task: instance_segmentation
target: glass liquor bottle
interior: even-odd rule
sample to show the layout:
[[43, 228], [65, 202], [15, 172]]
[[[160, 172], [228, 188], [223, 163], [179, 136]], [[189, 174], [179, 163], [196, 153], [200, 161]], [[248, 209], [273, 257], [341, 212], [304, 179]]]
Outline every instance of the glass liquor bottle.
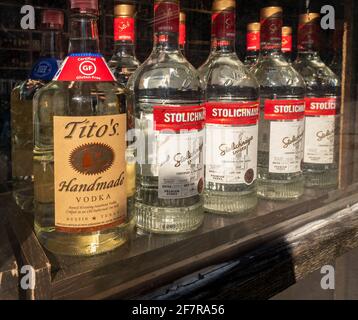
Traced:
[[135, 54], [135, 18], [134, 20], [135, 12], [135, 6], [128, 4], [117, 4], [114, 9], [115, 18], [114, 19], [114, 54], [108, 64], [113, 73], [121, 85], [126, 86], [129, 78], [139, 66], [139, 62]]
[[295, 199], [303, 195], [304, 185], [302, 170], [303, 151], [305, 94], [305, 85], [304, 81], [297, 71], [288, 63], [281, 52], [282, 12], [282, 7], [266, 7], [261, 10], [261, 51], [258, 63], [254, 66], [254, 74], [260, 85], [260, 99], [261, 111], [259, 126], [259, 148], [258, 171], [258, 196], [274, 200], [282, 200]]
[[298, 56], [294, 64], [294, 66], [304, 79], [307, 87], [306, 94], [305, 129], [304, 164], [303, 166], [305, 179], [305, 183], [307, 187], [333, 187], [337, 185], [338, 181], [338, 162], [339, 150], [338, 146], [339, 142], [338, 130], [339, 126], [340, 93], [341, 91], [339, 78], [333, 72], [321, 59], [319, 54], [320, 24], [320, 13], [306, 13], [299, 16], [298, 43]]
[[292, 28], [288, 26], [284, 26], [283, 28], [282, 26], [282, 51], [287, 61], [291, 63], [292, 61]]
[[33, 143], [33, 97], [35, 93], [53, 78], [57, 71], [60, 61], [63, 57], [62, 46], [62, 36], [64, 21], [64, 16], [62, 11], [54, 10], [44, 10], [42, 14], [42, 34], [40, 58], [35, 64], [32, 69], [28, 79], [16, 86], [11, 93], [11, 121], [12, 143], [12, 169], [13, 195], [18, 206], [25, 211], [33, 211], [33, 205], [34, 193], [33, 186], [33, 163], [32, 159]]
[[116, 80], [99, 51], [99, 42], [97, 25], [98, 15], [98, 0], [71, 0], [70, 34], [69, 53], [53, 81], [39, 91], [34, 98], [34, 133], [35, 137], [34, 160], [35, 212], [35, 231], [40, 242], [49, 250], [58, 254], [69, 255], [91, 255], [111, 250], [127, 241], [131, 227], [134, 195], [127, 193], [127, 180], [135, 180], [126, 174], [125, 152], [126, 148], [125, 136], [126, 132], [126, 90], [117, 84]]
[[235, 0], [215, 0], [213, 4], [213, 20], [217, 41], [217, 47], [210, 66], [205, 87], [206, 124], [205, 173], [204, 207], [206, 211], [224, 214], [238, 214], [254, 208], [257, 204], [257, 192], [256, 188], [257, 166], [258, 128], [259, 105], [258, 96], [258, 83], [239, 59], [235, 51], [236, 24], [235, 19]]
[[203, 180], [203, 163], [204, 111], [201, 105], [202, 99], [202, 91], [199, 77], [196, 71], [180, 52], [178, 43], [179, 21], [179, 0], [155, 0], [154, 5], [154, 31], [155, 35], [153, 51], [149, 57], [134, 74], [130, 81], [134, 85], [133, 96], [129, 101], [135, 101], [136, 127], [141, 139], [137, 139], [137, 160], [138, 176], [136, 205], [137, 225], [143, 231], [159, 233], [180, 233], [190, 231], [200, 226], [203, 219], [203, 212], [202, 193], [204, 185]]
[[186, 37], [186, 15], [184, 12], [180, 12], [180, 16], [179, 21], [180, 22], [179, 29], [179, 46], [181, 53], [185, 56]]
[[260, 52], [260, 23], [258, 22], [252, 22], [254, 23], [249, 23], [247, 26], [246, 49], [246, 54], [244, 62], [245, 66], [249, 67], [250, 68], [256, 64], [258, 60]]

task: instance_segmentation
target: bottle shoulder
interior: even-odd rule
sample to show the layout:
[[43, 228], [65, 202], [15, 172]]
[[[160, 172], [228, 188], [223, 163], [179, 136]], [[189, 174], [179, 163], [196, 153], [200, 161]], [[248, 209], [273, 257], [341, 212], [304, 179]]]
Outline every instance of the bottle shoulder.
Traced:
[[322, 90], [325, 88], [339, 88], [341, 84], [339, 78], [322, 60], [318, 59], [302, 59], [298, 58], [293, 64], [294, 68], [301, 74], [305, 81], [308, 91], [318, 89]]
[[158, 52], [160, 53], [153, 52], [150, 56], [137, 70], [130, 79], [129, 87], [140, 90], [161, 88], [192, 89], [199, 89], [201, 86], [198, 72], [195, 69], [184, 57], [180, 52], [176, 51], [174, 52]]
[[209, 87], [213, 85], [217, 86], [232, 87], [250, 87], [258, 89], [258, 83], [253, 75], [247, 68], [239, 59], [236, 54], [232, 54], [228, 55], [217, 55], [213, 57], [212, 62], [209, 68], [208, 73], [206, 84]]
[[260, 56], [260, 57], [256, 65], [252, 67], [252, 71], [258, 82], [262, 91], [262, 88], [268, 89], [272, 88], [278, 88], [283, 91], [287, 90], [291, 92], [293, 88], [297, 88], [296, 92], [305, 92], [305, 81], [296, 69], [280, 54], [272, 56], [266, 57]]

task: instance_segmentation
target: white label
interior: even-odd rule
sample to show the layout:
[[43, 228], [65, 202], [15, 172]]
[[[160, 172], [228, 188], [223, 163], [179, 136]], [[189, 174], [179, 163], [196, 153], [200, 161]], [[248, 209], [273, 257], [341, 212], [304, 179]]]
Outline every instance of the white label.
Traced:
[[251, 184], [255, 181], [257, 173], [257, 158], [258, 136], [258, 125], [244, 126], [239, 127], [211, 125], [207, 124], [206, 129], [206, 173], [205, 177], [207, 182], [229, 184], [241, 184], [239, 183]]
[[202, 129], [199, 131], [191, 131], [187, 133], [173, 134], [157, 133], [157, 155], [159, 171], [158, 192], [159, 199], [180, 199], [195, 196], [202, 192], [204, 183], [203, 176], [203, 149], [204, 133]]
[[335, 128], [335, 117], [333, 114], [332, 116], [306, 117], [305, 124], [305, 136], [304, 159], [304, 163], [323, 164], [332, 164], [334, 161], [334, 150]]
[[303, 150], [304, 128], [304, 120], [290, 121], [272, 121], [270, 124], [270, 139], [269, 162], [269, 173], [296, 173], [301, 171], [301, 165], [303, 158]]

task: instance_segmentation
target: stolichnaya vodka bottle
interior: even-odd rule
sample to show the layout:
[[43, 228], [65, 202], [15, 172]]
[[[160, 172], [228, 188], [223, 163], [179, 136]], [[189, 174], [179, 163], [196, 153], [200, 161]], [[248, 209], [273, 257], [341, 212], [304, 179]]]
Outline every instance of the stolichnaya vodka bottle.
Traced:
[[71, 18], [69, 53], [53, 81], [36, 93], [34, 100], [34, 131], [35, 139], [34, 162], [35, 206], [35, 231], [40, 242], [49, 250], [59, 254], [70, 255], [91, 255], [111, 250], [127, 241], [131, 226], [134, 195], [127, 193], [127, 179], [125, 155], [126, 149], [126, 90], [118, 85], [99, 50], [99, 43], [97, 27], [98, 11], [98, 0], [71, 0]]
[[14, 88], [11, 94], [11, 121], [12, 143], [12, 169], [13, 195], [17, 204], [22, 210], [29, 211], [33, 210], [34, 193], [33, 184], [33, 162], [32, 158], [33, 146], [33, 98], [35, 93], [46, 84], [51, 81], [57, 71], [63, 57], [62, 44], [62, 36], [64, 21], [64, 15], [62, 11], [56, 10], [44, 10], [42, 13], [42, 24], [41, 28], [42, 32], [41, 48], [40, 59], [36, 62], [31, 71], [29, 78]]
[[246, 47], [246, 54], [244, 62], [245, 65], [250, 68], [254, 66], [257, 62], [259, 57], [260, 49], [260, 23], [258, 22], [252, 22], [254, 23], [249, 23], [247, 26]]
[[259, 127], [258, 189], [259, 197], [276, 200], [296, 199], [303, 194], [304, 186], [302, 169], [303, 153], [305, 94], [305, 85], [304, 81], [297, 71], [289, 64], [283, 56], [281, 50], [282, 12], [282, 7], [266, 7], [261, 10], [261, 51], [259, 60], [254, 69], [254, 74], [260, 85], [260, 95], [261, 113]]
[[126, 86], [129, 78], [139, 66], [139, 62], [135, 54], [135, 6], [128, 4], [119, 4], [115, 6], [114, 11], [115, 18], [114, 19], [114, 54], [108, 64], [113, 73], [121, 85]]
[[321, 59], [319, 53], [320, 25], [320, 13], [306, 13], [299, 16], [298, 43], [298, 57], [294, 63], [294, 67], [303, 77], [307, 86], [306, 96], [305, 129], [304, 166], [303, 165], [306, 187], [333, 187], [337, 185], [338, 173], [339, 140], [338, 131], [339, 126], [340, 96], [341, 89], [339, 79]]
[[203, 219], [203, 212], [202, 193], [204, 185], [203, 176], [203, 169], [204, 111], [201, 105], [202, 99], [202, 91], [199, 77], [196, 71], [183, 56], [179, 49], [178, 41], [179, 23], [179, 4], [177, 0], [155, 0], [154, 5], [154, 23], [155, 41], [154, 48], [150, 56], [141, 66], [129, 81], [133, 90], [131, 100], [135, 102], [136, 128], [139, 132], [137, 139], [137, 157], [138, 177], [136, 206], [137, 224], [140, 229], [148, 232], [165, 233], [178, 233], [190, 231], [200, 226]]
[[217, 47], [208, 70], [207, 80], [205, 84], [206, 116], [205, 178], [204, 207], [206, 211], [224, 214], [235, 214], [244, 212], [254, 208], [257, 203], [256, 179], [257, 175], [258, 120], [259, 115], [258, 84], [256, 80], [247, 70], [235, 52], [236, 25], [235, 20], [235, 0], [214, 0], [213, 5], [213, 23], [217, 41]]

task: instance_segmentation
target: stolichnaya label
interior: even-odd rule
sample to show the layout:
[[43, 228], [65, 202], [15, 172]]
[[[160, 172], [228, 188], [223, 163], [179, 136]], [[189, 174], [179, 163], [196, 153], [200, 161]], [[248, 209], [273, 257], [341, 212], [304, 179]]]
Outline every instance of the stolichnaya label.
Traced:
[[259, 102], [216, 103], [209, 101], [206, 105], [206, 141], [205, 164], [206, 171], [205, 178], [207, 182], [229, 184], [238, 184], [243, 183], [249, 185], [253, 183], [256, 179], [257, 173], [258, 124], [259, 110]]
[[117, 41], [129, 41], [134, 42], [135, 32], [135, 27], [134, 18], [132, 17], [116, 17], [114, 20], [114, 40]]
[[260, 24], [261, 22], [261, 49], [266, 50], [277, 49], [281, 49], [282, 35], [282, 15], [283, 14], [279, 13], [274, 16], [267, 18], [261, 19]]
[[68, 117], [64, 116], [54, 116], [54, 159], [55, 209], [55, 222], [56, 230], [70, 233], [91, 232], [118, 225], [125, 222], [127, 217], [126, 174], [125, 149], [126, 115], [122, 115]]
[[[269, 131], [269, 173], [275, 173], [285, 174], [301, 172], [302, 170], [304, 139], [304, 122], [305, 100], [272, 100], [266, 99], [264, 105], [264, 120], [270, 120]], [[268, 126], [263, 126], [264, 128], [268, 128]]]
[[332, 97], [330, 98], [306, 98], [305, 125], [305, 135], [304, 158], [304, 163], [321, 164], [332, 164], [334, 161], [335, 133], [335, 124], [336, 116], [339, 112], [339, 108], [336, 97]]
[[180, 45], [184, 46], [186, 43], [186, 24], [184, 23], [180, 23], [179, 30], [179, 45]]
[[32, 69], [29, 78], [35, 80], [51, 81], [54, 77], [58, 71], [60, 63], [62, 63], [60, 61], [54, 58], [40, 58], [35, 64]]
[[116, 80], [113, 74], [109, 68], [104, 58], [101, 54], [87, 53], [74, 53], [67, 56], [57, 73], [53, 80], [56, 81], [80, 81], [111, 82]]
[[179, 33], [179, 5], [176, 3], [163, 1], [162, 3], [158, 1], [154, 5], [154, 33], [164, 32], [168, 32]]
[[155, 165], [157, 169], [158, 179], [158, 197], [161, 199], [181, 199], [197, 195], [202, 193], [204, 184], [203, 175], [203, 164], [204, 128], [205, 114], [204, 109], [200, 106], [153, 106], [153, 128], [155, 132], [156, 139], [155, 143], [156, 161]]

